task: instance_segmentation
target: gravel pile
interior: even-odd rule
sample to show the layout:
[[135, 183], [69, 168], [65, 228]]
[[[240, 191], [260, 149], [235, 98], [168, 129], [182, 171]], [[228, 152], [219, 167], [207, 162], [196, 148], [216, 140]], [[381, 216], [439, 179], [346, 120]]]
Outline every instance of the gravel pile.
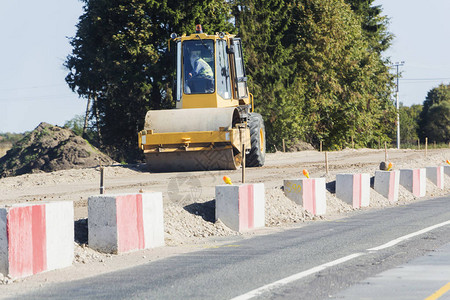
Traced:
[[266, 215], [265, 224], [266, 226], [271, 227], [282, 226], [287, 224], [298, 223], [313, 219], [315, 217], [311, 214], [304, 210], [302, 206], [298, 205], [294, 202], [286, 197], [280, 186], [272, 189], [266, 189], [265, 196], [266, 203], [265, 210]]
[[14, 145], [14, 147], [8, 151], [6, 155], [0, 158], [0, 177], [14, 176], [31, 173], [46, 172], [51, 172], [59, 170], [65, 170], [78, 168], [93, 167], [100, 164], [107, 165], [113, 163], [111, 159], [92, 146], [85, 140], [79, 136], [75, 135], [71, 130], [51, 125], [46, 123], [42, 123]]
[[215, 200], [201, 203], [196, 203], [183, 207], [181, 207], [175, 204], [170, 204], [164, 207], [164, 221], [165, 239], [166, 245], [170, 246], [194, 243], [198, 240], [203, 238], [224, 236], [239, 235], [239, 233], [232, 230], [225, 226], [220, 220], [215, 221]]

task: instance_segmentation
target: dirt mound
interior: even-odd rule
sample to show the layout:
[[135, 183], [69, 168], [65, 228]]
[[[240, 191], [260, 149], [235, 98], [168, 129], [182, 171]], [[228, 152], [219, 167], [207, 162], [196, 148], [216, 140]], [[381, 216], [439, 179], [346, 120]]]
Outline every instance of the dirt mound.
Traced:
[[47, 172], [77, 168], [92, 167], [101, 164], [107, 165], [113, 162], [111, 159], [92, 146], [85, 140], [79, 136], [75, 135], [71, 130], [52, 125], [45, 123], [41, 123], [36, 129], [26, 135], [23, 139], [16, 143], [12, 149], [8, 151], [6, 155], [0, 158], [0, 177], [15, 176], [28, 173]]
[[287, 151], [290, 152], [294, 152], [311, 150], [315, 150], [313, 146], [310, 144], [306, 142], [299, 140], [295, 140], [288, 148], [287, 146]]

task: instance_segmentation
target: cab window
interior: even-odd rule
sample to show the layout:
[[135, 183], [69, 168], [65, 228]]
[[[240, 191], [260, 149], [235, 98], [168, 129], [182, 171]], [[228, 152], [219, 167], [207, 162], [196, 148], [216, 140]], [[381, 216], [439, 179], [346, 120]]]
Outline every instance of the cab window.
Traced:
[[184, 74], [184, 94], [199, 94], [214, 93], [215, 89], [214, 44], [212, 40], [192, 40], [183, 42]]

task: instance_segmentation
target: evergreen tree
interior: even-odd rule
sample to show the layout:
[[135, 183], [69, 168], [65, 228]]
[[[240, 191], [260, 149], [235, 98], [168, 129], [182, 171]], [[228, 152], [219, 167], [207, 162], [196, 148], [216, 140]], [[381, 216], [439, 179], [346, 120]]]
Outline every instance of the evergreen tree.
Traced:
[[324, 1], [316, 0], [305, 0], [294, 6], [293, 22], [291, 31], [296, 33], [294, 53], [292, 58], [297, 65], [297, 76], [303, 79], [306, 83], [305, 101], [303, 105], [303, 111], [307, 117], [308, 135], [310, 140], [317, 145], [320, 140], [324, 140], [324, 145], [329, 148], [342, 148], [349, 144], [352, 138], [361, 146], [365, 146], [377, 143], [380, 138], [386, 139], [386, 133], [385, 129], [391, 126], [395, 116], [393, 104], [389, 99], [392, 82], [392, 77], [388, 72], [387, 67], [380, 62], [378, 54], [367, 50], [369, 46], [361, 31], [359, 21], [349, 7], [341, 0]]
[[291, 20], [292, 2], [283, 0], [271, 0], [267, 1], [257, 0], [234, 1], [234, 12], [237, 28], [244, 45], [244, 55], [246, 59], [246, 66], [249, 79], [249, 91], [254, 94], [256, 111], [262, 114], [264, 119], [267, 133], [267, 144], [270, 149], [281, 145], [283, 139], [287, 139], [288, 143], [302, 136], [307, 131], [303, 126], [303, 116], [301, 105], [303, 96], [301, 79], [294, 76], [295, 67], [289, 63], [293, 48], [290, 40], [291, 36], [288, 31]]
[[351, 8], [359, 18], [361, 23], [361, 27], [364, 35], [369, 44], [370, 49], [380, 53], [388, 49], [389, 48], [394, 37], [388, 30], [389, 18], [382, 15], [382, 9], [381, 5], [373, 5], [374, 0], [345, 0], [351, 7]]

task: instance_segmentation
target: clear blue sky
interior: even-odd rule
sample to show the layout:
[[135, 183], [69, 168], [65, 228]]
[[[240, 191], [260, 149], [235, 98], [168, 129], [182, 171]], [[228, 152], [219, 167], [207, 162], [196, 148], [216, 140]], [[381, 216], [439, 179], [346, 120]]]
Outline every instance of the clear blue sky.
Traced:
[[400, 67], [402, 74], [399, 83], [399, 94], [400, 102], [407, 106], [414, 104], [422, 104], [426, 97], [428, 91], [442, 83], [450, 84], [450, 57], [449, 53], [450, 47], [450, 19], [448, 15], [450, 8], [450, 0], [431, 0], [427, 1], [411, 0], [376, 0], [373, 4], [383, 6], [383, 15], [387, 15], [390, 19], [390, 31], [396, 36], [390, 49], [384, 55], [391, 58], [392, 63], [405, 61], [404, 67]]
[[[67, 73], [63, 66], [63, 62], [71, 50], [67, 37], [71, 37], [75, 35], [78, 18], [82, 13], [82, 2], [75, 0], [1, 0], [0, 17], [0, 132], [22, 132], [32, 130], [42, 121], [61, 126], [76, 115], [84, 114], [86, 102], [71, 91], [64, 80]], [[386, 54], [393, 62], [406, 61], [402, 68], [403, 78], [400, 82], [400, 101], [407, 105], [422, 103], [430, 89], [442, 83], [450, 83], [450, 19], [448, 15], [450, 8], [450, 0], [430, 0], [425, 2], [416, 0], [376, 0], [375, 4], [383, 6], [383, 13], [391, 18], [390, 31], [397, 35], [392, 47]]]

